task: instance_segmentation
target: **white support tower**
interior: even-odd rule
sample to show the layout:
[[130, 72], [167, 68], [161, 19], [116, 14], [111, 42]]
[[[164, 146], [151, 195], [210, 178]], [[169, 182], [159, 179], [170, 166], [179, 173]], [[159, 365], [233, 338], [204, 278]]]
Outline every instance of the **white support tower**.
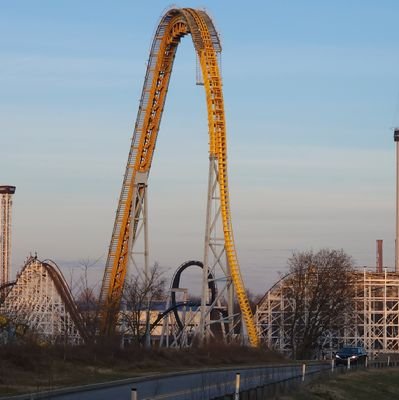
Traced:
[[148, 174], [144, 173], [137, 173], [137, 175], [134, 187], [135, 199], [133, 215], [133, 220], [130, 226], [129, 244], [128, 247], [129, 251], [128, 270], [131, 274], [138, 275], [143, 285], [147, 285], [149, 269], [149, 245], [148, 222], [148, 202], [147, 198], [148, 188]]
[[[190, 309], [189, 315], [183, 328], [177, 324], [172, 314], [167, 316], [163, 322], [164, 329], [163, 336], [169, 339], [161, 341], [162, 345], [183, 347], [191, 345], [195, 336], [201, 342], [209, 341], [216, 337], [227, 342], [235, 340], [240, 332], [235, 331], [240, 322], [239, 313], [234, 313], [233, 307], [234, 301], [234, 291], [230, 269], [227, 260], [222, 221], [220, 198], [220, 189], [218, 179], [218, 162], [216, 157], [211, 155], [209, 165], [207, 208], [204, 247], [204, 257], [202, 265], [202, 285], [201, 306], [194, 310]], [[130, 231], [128, 250], [129, 261], [128, 265], [130, 273], [138, 276], [143, 284], [147, 278], [148, 268], [149, 250], [147, 184], [148, 175], [138, 173], [134, 187], [135, 198], [132, 222], [129, 227]], [[177, 288], [171, 288], [172, 292], [176, 292]], [[245, 333], [241, 336], [246, 337]]]
[[[226, 254], [225, 241], [222, 228], [221, 214], [220, 193], [218, 163], [216, 156], [210, 156], [208, 183], [207, 210], [204, 247], [204, 256], [202, 282], [201, 313], [199, 330], [198, 334], [201, 342], [207, 341], [219, 331], [219, 335], [225, 340], [230, 341], [234, 336], [235, 316], [233, 311], [234, 291], [230, 269], [227, 260]], [[214, 296], [212, 296], [210, 289], [211, 285], [216, 288]], [[220, 323], [220, 329], [215, 328], [215, 323]]]
[[[386, 268], [381, 273], [369, 271], [364, 268], [363, 272], [356, 272], [356, 295], [354, 305], [354, 313], [346, 319], [347, 323], [339, 329], [333, 332], [325, 332], [320, 341], [320, 346], [326, 355], [344, 345], [351, 346], [363, 346], [372, 355], [376, 353], [399, 353], [399, 274], [392, 272], [387, 272]], [[288, 275], [275, 284], [265, 295], [258, 305], [255, 317], [258, 332], [262, 341], [266, 343], [268, 347], [287, 354], [291, 353], [289, 329], [293, 312], [293, 299], [288, 296], [290, 279]]]
[[12, 201], [12, 197], [16, 190], [15, 186], [4, 185], [0, 187], [0, 286], [1, 286], [9, 282], [10, 278], [11, 243], [11, 221]]

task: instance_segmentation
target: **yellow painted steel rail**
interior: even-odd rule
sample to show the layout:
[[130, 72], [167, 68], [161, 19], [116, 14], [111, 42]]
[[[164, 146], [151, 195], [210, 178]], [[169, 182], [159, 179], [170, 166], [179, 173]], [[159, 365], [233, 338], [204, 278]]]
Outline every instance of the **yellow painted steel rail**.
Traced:
[[187, 8], [168, 10], [159, 23], [152, 45], [133, 137], [121, 192], [111, 241], [100, 295], [101, 313], [101, 330], [103, 334], [112, 333], [115, 323], [115, 312], [119, 307], [127, 268], [129, 239], [130, 231], [135, 236], [137, 220], [136, 190], [141, 190], [137, 185], [138, 176], [148, 176], [151, 164], [177, 47], [182, 37], [190, 33], [199, 59], [206, 93], [209, 135], [209, 155], [217, 158], [218, 164], [221, 209], [226, 253], [232, 279], [251, 345], [258, 346], [258, 337], [240, 271], [235, 249], [230, 210], [227, 169], [226, 129], [222, 85], [217, 56], [221, 49], [218, 35], [210, 18], [204, 11]]

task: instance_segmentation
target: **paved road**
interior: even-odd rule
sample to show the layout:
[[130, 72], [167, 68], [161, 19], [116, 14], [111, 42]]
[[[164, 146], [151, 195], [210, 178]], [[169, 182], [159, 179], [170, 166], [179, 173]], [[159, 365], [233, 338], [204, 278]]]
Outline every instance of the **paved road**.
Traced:
[[[111, 387], [94, 385], [89, 388], [82, 388], [72, 393], [50, 393], [44, 396], [40, 395], [18, 396], [18, 399], [38, 399], [71, 400], [130, 400], [132, 387], [137, 388], [138, 400], [207, 400], [234, 392], [235, 379], [236, 373], [240, 373], [242, 390], [248, 389], [297, 376], [302, 375], [302, 365], [286, 365], [282, 366], [255, 367], [222, 369], [213, 369], [199, 372], [164, 374], [143, 378], [131, 379], [113, 383]], [[328, 369], [329, 365], [324, 363], [307, 366], [307, 374], [323, 369]]]

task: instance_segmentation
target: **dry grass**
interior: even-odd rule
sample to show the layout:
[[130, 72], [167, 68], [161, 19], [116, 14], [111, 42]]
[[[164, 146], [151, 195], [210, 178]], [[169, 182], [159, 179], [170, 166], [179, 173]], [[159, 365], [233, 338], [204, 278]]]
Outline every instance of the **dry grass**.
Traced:
[[107, 381], [136, 376], [146, 375], [152, 372], [167, 372], [208, 367], [225, 366], [245, 364], [256, 364], [282, 361], [282, 357], [269, 351], [244, 347], [237, 345], [226, 345], [218, 343], [202, 348], [178, 349], [160, 349], [148, 350], [141, 348], [134, 348], [123, 350], [103, 343], [96, 345], [74, 347], [54, 346], [41, 346], [33, 344], [12, 345], [0, 347], [0, 395], [6, 395], [51, 389], [61, 387]]
[[376, 400], [390, 400], [399, 398], [399, 369], [394, 368], [392, 369], [371, 369], [352, 372], [348, 374], [338, 375], [331, 379], [327, 380], [318, 380], [303, 387], [298, 391], [289, 396], [280, 397], [281, 400]]

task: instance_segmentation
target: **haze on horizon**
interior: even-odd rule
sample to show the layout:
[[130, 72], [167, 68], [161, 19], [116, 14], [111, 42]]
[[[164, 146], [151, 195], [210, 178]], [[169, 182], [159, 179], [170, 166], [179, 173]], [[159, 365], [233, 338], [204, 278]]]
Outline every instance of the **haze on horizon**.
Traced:
[[[338, 1], [328, 4], [312, 1], [282, 3], [253, 1], [251, 7], [225, 1], [215, 2], [209, 0], [197, 3], [190, 0], [178, 6], [205, 6], [214, 17], [222, 38], [222, 65], [229, 148], [229, 172], [233, 223], [239, 259], [246, 286], [261, 294], [286, 270], [286, 260], [294, 250], [318, 249], [322, 247], [342, 248], [354, 257], [358, 265], [375, 265], [375, 239], [384, 239], [384, 264], [393, 267], [394, 252], [395, 158], [392, 127], [399, 124], [399, 33], [396, 27], [399, 4], [394, 1]], [[101, 279], [142, 86], [153, 32], [167, 2], [135, 3], [122, 0], [116, 5], [106, 1], [41, 1], [40, 6], [26, 0], [4, 4], [0, 16], [0, 183], [15, 185], [17, 189], [14, 199], [12, 257], [14, 276], [29, 254], [37, 251], [40, 259], [53, 259], [66, 271], [85, 259], [97, 260], [95, 279]], [[157, 261], [170, 275], [184, 260], [202, 258], [208, 169], [208, 140], [204, 90], [195, 85], [195, 56], [190, 37], [185, 37], [178, 49], [150, 178], [150, 228], [151, 262]]]

